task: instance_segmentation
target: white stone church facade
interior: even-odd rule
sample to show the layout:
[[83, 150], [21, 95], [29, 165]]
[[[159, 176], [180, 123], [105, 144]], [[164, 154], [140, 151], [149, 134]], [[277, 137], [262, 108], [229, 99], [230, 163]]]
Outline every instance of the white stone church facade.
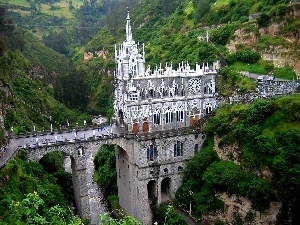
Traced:
[[129, 12], [127, 16], [126, 33], [126, 38], [120, 46], [115, 48], [115, 58], [117, 66], [115, 76], [114, 108], [116, 117], [116, 121], [119, 126], [125, 127], [126, 131], [136, 133], [149, 133], [157, 131], [175, 129], [190, 126], [200, 118], [214, 109], [217, 105], [215, 94], [215, 79], [219, 65], [217, 61], [211, 65], [205, 64], [197, 64], [196, 68], [192, 69], [188, 62], [179, 64], [176, 70], [172, 64], [166, 64], [164, 68], [160, 65], [153, 70], [149, 66], [145, 68], [145, 58], [144, 43], [141, 47], [141, 53], [137, 43], [133, 40], [132, 35]]

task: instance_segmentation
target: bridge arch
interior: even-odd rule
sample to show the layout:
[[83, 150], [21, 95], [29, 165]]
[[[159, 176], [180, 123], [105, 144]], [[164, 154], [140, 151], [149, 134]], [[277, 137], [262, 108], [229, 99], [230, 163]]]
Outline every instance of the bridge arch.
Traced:
[[171, 195], [170, 191], [171, 179], [170, 177], [165, 177], [161, 182], [161, 201], [162, 203], [165, 202], [169, 201], [171, 199]]
[[54, 146], [39, 147], [35, 149], [31, 149], [27, 150], [27, 152], [28, 160], [37, 162], [47, 154], [51, 152], [59, 151], [64, 153], [66, 155], [73, 157], [74, 159], [78, 158], [78, 154], [76, 154], [76, 150], [79, 148], [83, 149], [80, 151], [84, 152], [84, 148], [83, 146], [65, 145], [52, 145]]
[[155, 201], [157, 197], [157, 184], [156, 180], [150, 180], [147, 184], [147, 190], [148, 198], [150, 203], [150, 207], [156, 203], [156, 201]]

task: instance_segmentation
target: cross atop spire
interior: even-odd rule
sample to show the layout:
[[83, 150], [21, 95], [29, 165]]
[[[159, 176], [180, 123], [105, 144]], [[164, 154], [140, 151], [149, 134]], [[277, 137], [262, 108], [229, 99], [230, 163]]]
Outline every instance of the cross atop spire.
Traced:
[[128, 42], [132, 41], [132, 34], [130, 22], [129, 9], [127, 6], [127, 16], [126, 21], [127, 19], [126, 30], [126, 41]]

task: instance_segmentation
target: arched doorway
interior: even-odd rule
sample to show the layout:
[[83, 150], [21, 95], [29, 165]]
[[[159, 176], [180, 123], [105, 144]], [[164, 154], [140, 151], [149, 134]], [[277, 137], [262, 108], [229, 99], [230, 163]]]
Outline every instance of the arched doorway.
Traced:
[[152, 180], [148, 182], [147, 186], [148, 194], [148, 198], [151, 199], [156, 198], [156, 184], [155, 180]]
[[132, 131], [135, 135], [136, 134], [139, 132], [139, 124], [137, 119], [135, 119], [133, 120]]
[[149, 129], [148, 120], [146, 116], [143, 121], [143, 132], [146, 133], [150, 130]]
[[120, 109], [118, 113], [119, 119], [119, 123], [120, 127], [124, 127], [124, 115], [122, 109]]
[[157, 191], [156, 193], [157, 188], [156, 187], [157, 185], [155, 180], [150, 180], [147, 185], [148, 196], [149, 204], [150, 202], [150, 207], [154, 206], [156, 204], [157, 196]]
[[168, 177], [167, 177], [163, 179], [161, 183], [161, 203], [170, 201], [171, 197], [170, 188], [170, 183], [171, 179]]

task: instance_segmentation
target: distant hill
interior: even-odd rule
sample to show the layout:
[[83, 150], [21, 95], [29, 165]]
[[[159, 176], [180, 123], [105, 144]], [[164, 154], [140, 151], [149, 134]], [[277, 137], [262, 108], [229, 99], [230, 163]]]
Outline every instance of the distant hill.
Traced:
[[[68, 60], [54, 51], [43, 45], [31, 34], [17, 27], [8, 27], [4, 24], [10, 19], [5, 14], [0, 24], [1, 30], [8, 30], [0, 35], [1, 50], [0, 65], [0, 81], [1, 101], [3, 105], [0, 115], [0, 125], [1, 129], [0, 136], [0, 141], [4, 135], [4, 130], [9, 131], [14, 127], [14, 132], [19, 133], [29, 132], [33, 130], [33, 124], [39, 130], [43, 130], [50, 129], [50, 123], [53, 123], [53, 128], [58, 129], [60, 125], [64, 126], [68, 118], [71, 124], [85, 119], [90, 121], [89, 116], [85, 115], [81, 115], [81, 120], [79, 115], [65, 106], [54, 98], [54, 91], [53, 87], [57, 82], [58, 77], [70, 75], [70, 64]], [[80, 86], [84, 87], [81, 81]], [[72, 78], [73, 82], [77, 79]]]
[[[219, 59], [225, 65], [229, 65], [231, 69], [239, 71], [243, 70], [261, 74], [272, 72], [277, 76], [288, 79], [294, 79], [300, 75], [300, 70], [299, 55], [297, 51], [299, 44], [298, 38], [299, 34], [298, 23], [300, 16], [300, 4], [296, 1], [284, 1], [268, 0], [211, 1], [207, 0], [195, 1], [182, 1], [176, 9], [169, 14], [165, 14], [163, 4], [164, 1], [146, 1], [141, 2], [131, 14], [133, 26], [133, 35], [135, 40], [146, 43], [146, 60], [152, 67], [160, 63], [172, 62], [174, 66], [183, 61], [188, 61], [192, 66], [197, 62], [209, 62], [215, 59]], [[253, 62], [253, 54], [259, 54], [260, 58]], [[205, 3], [207, 7], [201, 7]], [[208, 36], [208, 44], [206, 41]]]
[[108, 24], [115, 29], [120, 28], [118, 21], [120, 21], [119, 12], [126, 11], [126, 6], [134, 7], [140, 0], [128, 0], [124, 1], [120, 0], [113, 1], [107, 0], [92, 0], [88, 1], [76, 0], [71, 1], [61, 0], [38, 0], [24, 1], [12, 0], [13, 1], [4, 0], [0, 1], [0, 6], [2, 6], [6, 9], [13, 21], [13, 24], [16, 24], [24, 29], [30, 30], [33, 34], [45, 43], [45, 45], [64, 55], [73, 56], [78, 47], [80, 48], [93, 38], [94, 35], [103, 27]]

